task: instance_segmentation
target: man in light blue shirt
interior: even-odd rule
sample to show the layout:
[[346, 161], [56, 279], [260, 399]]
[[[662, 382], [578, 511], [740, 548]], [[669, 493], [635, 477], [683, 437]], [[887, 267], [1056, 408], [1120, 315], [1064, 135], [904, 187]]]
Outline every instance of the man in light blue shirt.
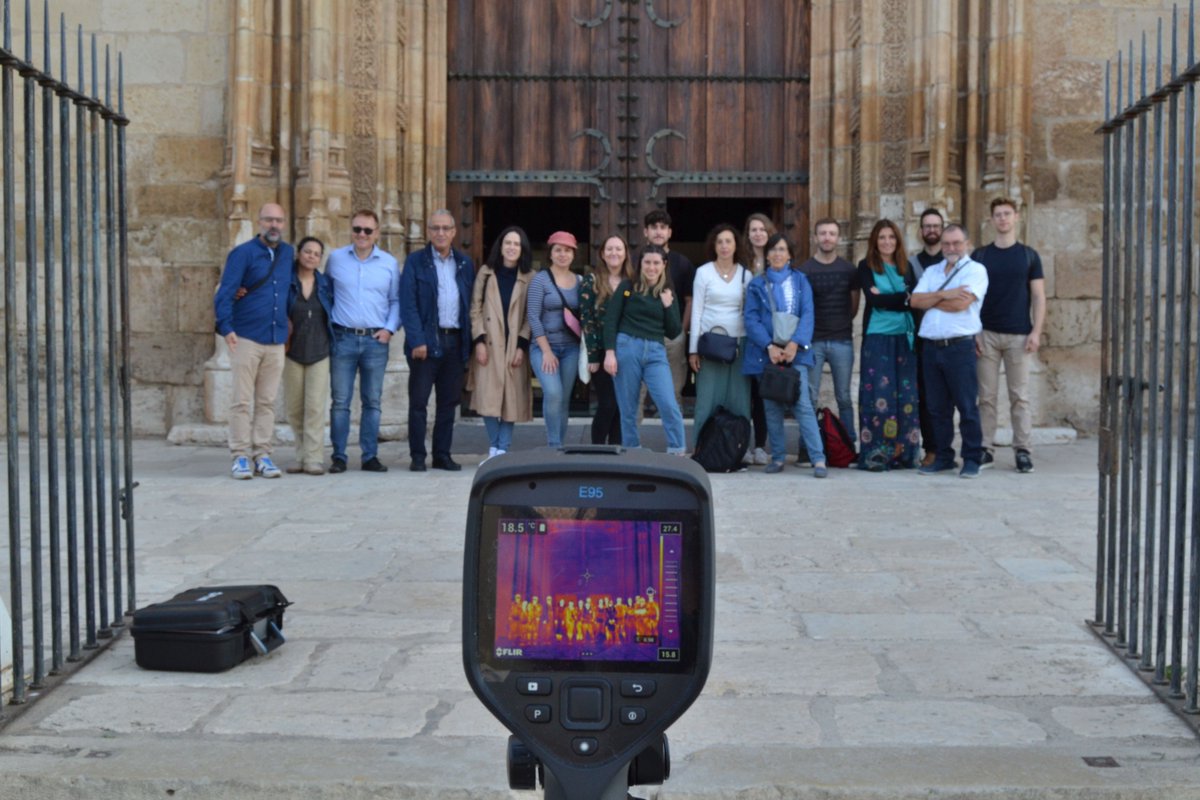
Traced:
[[331, 365], [331, 439], [334, 448], [330, 473], [346, 472], [347, 466], [346, 450], [350, 423], [350, 404], [356, 374], [360, 377], [361, 414], [359, 440], [362, 470], [386, 473], [387, 467], [378, 460], [378, 434], [381, 415], [381, 395], [389, 354], [389, 341], [400, 326], [399, 282], [400, 276], [397, 259], [375, 246], [380, 234], [378, 217], [373, 210], [360, 210], [351, 219], [352, 245], [334, 250], [329, 255], [326, 271], [333, 283], [334, 295], [332, 318], [334, 338]]
[[977, 478], [980, 473], [983, 451], [981, 419], [977, 403], [977, 388], [975, 336], [982, 330], [980, 310], [988, 288], [988, 274], [984, 267], [967, 256], [969, 244], [965, 228], [953, 223], [944, 228], [941, 241], [944, 261], [927, 267], [909, 299], [912, 308], [926, 310], [918, 333], [925, 345], [921, 379], [926, 383], [926, 394], [933, 426], [936, 454], [933, 463], [919, 467], [919, 475], [930, 475], [954, 469], [953, 426], [955, 408], [959, 413], [963, 463], [960, 478]]

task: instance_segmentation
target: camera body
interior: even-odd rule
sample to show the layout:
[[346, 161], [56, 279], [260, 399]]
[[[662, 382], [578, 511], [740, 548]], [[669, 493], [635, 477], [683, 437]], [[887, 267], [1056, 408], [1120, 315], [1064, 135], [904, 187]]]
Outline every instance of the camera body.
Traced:
[[475, 477], [469, 504], [464, 561], [463, 650], [465, 671], [474, 692], [554, 778], [543, 777], [548, 789], [557, 782], [567, 797], [603, 797], [615, 782], [623, 798], [629, 763], [647, 749], [665, 748], [663, 732], [700, 695], [711, 663], [715, 574], [711, 496], [707, 475], [689, 459], [610, 447], [582, 447], [509, 454], [484, 464]]

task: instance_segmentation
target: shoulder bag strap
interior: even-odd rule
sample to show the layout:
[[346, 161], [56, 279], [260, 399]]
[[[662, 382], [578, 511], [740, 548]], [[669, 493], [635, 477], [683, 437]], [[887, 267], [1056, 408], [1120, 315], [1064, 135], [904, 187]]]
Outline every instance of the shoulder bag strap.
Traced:
[[937, 291], [940, 291], [946, 287], [949, 283], [962, 268], [961, 264], [956, 267], [939, 287]]

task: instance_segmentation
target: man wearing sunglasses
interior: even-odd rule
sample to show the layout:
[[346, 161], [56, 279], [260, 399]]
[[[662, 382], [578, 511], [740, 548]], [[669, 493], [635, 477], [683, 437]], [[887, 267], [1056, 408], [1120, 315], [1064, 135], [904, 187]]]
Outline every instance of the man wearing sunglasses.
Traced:
[[399, 272], [397, 259], [376, 246], [380, 231], [378, 217], [373, 210], [360, 210], [351, 219], [352, 245], [331, 251], [326, 268], [335, 288], [332, 318], [334, 338], [331, 365], [331, 435], [333, 454], [330, 473], [341, 473], [347, 470], [347, 445], [350, 423], [350, 405], [356, 374], [360, 381], [361, 411], [359, 438], [362, 470], [372, 472], [387, 472], [387, 467], [378, 460], [378, 436], [381, 414], [381, 396], [389, 354], [389, 340], [400, 327]]
[[448, 210], [438, 210], [431, 215], [427, 224], [429, 244], [407, 257], [401, 278], [401, 301], [405, 332], [405, 351], [410, 371], [408, 393], [408, 436], [411, 461], [410, 472], [426, 471], [426, 450], [427, 408], [431, 393], [436, 390], [436, 409], [432, 437], [432, 467], [456, 472], [462, 467], [450, 457], [455, 416], [460, 400], [464, 373], [471, 350], [471, 329], [469, 309], [476, 269], [469, 256], [452, 246], [456, 230], [454, 217]]

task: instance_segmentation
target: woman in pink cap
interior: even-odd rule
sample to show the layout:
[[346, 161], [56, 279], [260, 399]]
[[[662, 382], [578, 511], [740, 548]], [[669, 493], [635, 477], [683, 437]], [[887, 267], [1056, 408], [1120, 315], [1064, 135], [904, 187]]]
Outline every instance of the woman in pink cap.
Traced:
[[538, 273], [530, 283], [527, 300], [527, 316], [534, 344], [531, 350], [531, 364], [542, 388], [542, 409], [547, 432], [547, 444], [551, 447], [561, 447], [567, 431], [570, 400], [578, 370], [578, 360], [581, 343], [580, 302], [580, 277], [571, 270], [578, 244], [575, 236], [568, 232], [558, 230], [549, 237], [550, 267]]

